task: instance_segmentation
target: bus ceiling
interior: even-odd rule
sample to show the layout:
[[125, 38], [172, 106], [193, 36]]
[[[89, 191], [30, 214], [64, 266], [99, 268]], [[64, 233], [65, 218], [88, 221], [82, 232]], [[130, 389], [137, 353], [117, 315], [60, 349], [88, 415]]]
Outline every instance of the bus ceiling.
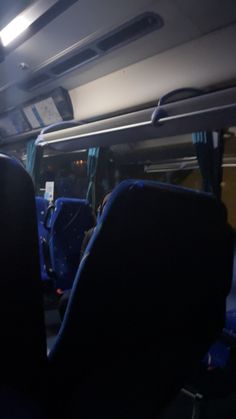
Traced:
[[[0, 30], [2, 31], [9, 20], [23, 13], [24, 17], [30, 16], [30, 27], [11, 43], [1, 47], [2, 61], [0, 65], [0, 112], [22, 104], [61, 86], [69, 92], [73, 105], [75, 120], [85, 120], [98, 118], [105, 114], [119, 112], [153, 103], [159, 97], [171, 90], [184, 86], [192, 86], [209, 91], [235, 82], [236, 56], [234, 52], [236, 33], [236, 0], [227, 0], [227, 8], [223, 0], [158, 0], [120, 0], [118, 9], [116, 0], [99, 0], [99, 8], [97, 0], [73, 0], [61, 1], [57, 0], [17, 1], [18, 9], [10, 10], [10, 2], [3, 0], [1, 4]], [[6, 43], [3, 37], [2, 44]]]

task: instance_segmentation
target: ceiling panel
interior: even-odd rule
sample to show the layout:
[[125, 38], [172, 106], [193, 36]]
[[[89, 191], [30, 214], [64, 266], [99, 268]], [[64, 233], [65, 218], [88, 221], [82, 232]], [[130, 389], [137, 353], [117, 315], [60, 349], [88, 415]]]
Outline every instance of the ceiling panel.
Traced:
[[159, 54], [115, 72], [90, 83], [81, 86], [71, 92], [76, 118], [82, 119], [92, 118], [134, 107], [154, 101], [171, 90], [184, 87], [192, 87], [205, 89], [218, 84], [235, 80], [236, 56], [234, 53], [236, 34], [236, 24], [225, 29], [219, 30], [198, 39]]
[[5, 26], [15, 17], [20, 13], [27, 7], [31, 5], [36, 1], [34, 0], [1, 0], [0, 3], [0, 30]]
[[[199, 48], [202, 55], [202, 48], [206, 48], [205, 55], [212, 49], [209, 43], [190, 43], [219, 28], [233, 23], [236, 19], [236, 0], [230, 0], [161, 0], [119, 0], [119, 8], [116, 0], [79, 0], [74, 5], [10, 54], [0, 66], [0, 108], [16, 105], [37, 95], [55, 87], [61, 85], [69, 89], [87, 84], [119, 70], [125, 81], [130, 67], [136, 63], [155, 56], [155, 67], [151, 71], [156, 74], [156, 83], [163, 83], [163, 72], [169, 74], [169, 68], [165, 69], [165, 66], [172, 66], [171, 72], [170, 87], [176, 80], [172, 77], [175, 73], [179, 74], [180, 68], [189, 69], [188, 75], [193, 67], [191, 75], [195, 75], [196, 63], [196, 56]], [[14, 85], [24, 78], [32, 74], [41, 68], [47, 71], [49, 65], [59, 57], [63, 56], [74, 48], [79, 48], [107, 33], [114, 28], [137, 15], [147, 11], [152, 11], [160, 14], [164, 21], [164, 25], [161, 29], [110, 53], [54, 81], [49, 85], [36, 90], [32, 93], [25, 93]], [[227, 44], [232, 40], [226, 39], [219, 34], [220, 51], [226, 47], [226, 56], [222, 54], [228, 62], [224, 62], [222, 78], [231, 76], [230, 65], [235, 56], [230, 57]], [[211, 66], [205, 70], [212, 72], [212, 79], [220, 78], [216, 69]], [[186, 54], [182, 54], [182, 46], [188, 45], [194, 49]], [[29, 69], [23, 72], [19, 67], [20, 62], [24, 62], [29, 65]], [[148, 77], [149, 68], [145, 65], [145, 70], [140, 62], [140, 69], [147, 72]], [[198, 81], [203, 76], [204, 68], [197, 76]], [[219, 48], [215, 46], [218, 60], [220, 60]], [[165, 59], [166, 56], [170, 57], [167, 63]], [[149, 60], [150, 65], [154, 65], [152, 60]], [[5, 0], [1, 4], [6, 4]], [[209, 76], [205, 74], [205, 79]]]
[[[59, 56], [64, 54], [76, 43], [78, 47], [86, 44], [98, 38], [124, 22], [143, 12], [152, 11], [160, 14], [164, 21], [164, 27], [160, 30], [109, 54], [76, 72], [77, 84], [85, 83], [145, 58], [158, 53], [199, 36], [199, 31], [189, 18], [182, 16], [178, 9], [168, 0], [151, 1], [143, 0], [120, 0], [118, 9], [116, 0], [106, 0], [100, 1], [101, 8], [97, 8], [97, 0], [80, 0], [44, 29], [14, 51], [0, 66], [0, 90], [7, 86], [12, 84], [41, 67], [45, 67]], [[20, 62], [26, 62], [30, 69], [23, 73], [19, 67]], [[75, 74], [69, 81], [69, 85], [73, 87]], [[65, 81], [60, 79], [54, 85]], [[23, 95], [17, 95], [18, 99]]]
[[234, 0], [197, 0], [171, 0], [175, 6], [178, 6], [181, 13], [186, 16], [198, 27], [200, 31], [206, 33], [212, 31], [216, 29], [230, 24], [236, 21], [236, 1]]

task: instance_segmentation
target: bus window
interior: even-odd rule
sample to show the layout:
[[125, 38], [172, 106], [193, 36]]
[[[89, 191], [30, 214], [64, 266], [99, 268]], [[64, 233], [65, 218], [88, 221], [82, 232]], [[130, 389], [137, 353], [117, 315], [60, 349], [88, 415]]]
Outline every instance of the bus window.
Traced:
[[[192, 134], [164, 139], [150, 140], [116, 145], [103, 150], [103, 157], [98, 168], [97, 179], [97, 188], [96, 190], [97, 202], [120, 182], [125, 179], [146, 179], [168, 183], [202, 191], [202, 178], [198, 164], [195, 148], [192, 142]], [[236, 126], [227, 130], [224, 135], [223, 179], [221, 184], [222, 190], [222, 199], [227, 209], [229, 222], [236, 230], [236, 201], [235, 197], [236, 179]]]
[[166, 139], [149, 140], [116, 145], [102, 149], [100, 161], [97, 171], [96, 194], [98, 203], [107, 192], [108, 192], [124, 179], [144, 179], [158, 181], [182, 186], [200, 190], [202, 189], [202, 180], [196, 157], [195, 149], [192, 140], [191, 134], [180, 137], [174, 137]]
[[[118, 144], [100, 148], [95, 179], [95, 209], [106, 194], [112, 190], [122, 181], [126, 179], [143, 179], [157, 181], [181, 186], [202, 191], [203, 183], [196, 155], [196, 151], [192, 141], [192, 133], [185, 135], [165, 138], [140, 141]], [[54, 198], [63, 197], [86, 198], [87, 194], [89, 181], [87, 167], [88, 150], [76, 150], [75, 143], [72, 149], [60, 150], [49, 146], [45, 147], [37, 187], [37, 194], [43, 196], [46, 182], [54, 182], [55, 188], [55, 194]], [[227, 130], [224, 136], [224, 148], [222, 194], [222, 199], [228, 210], [230, 223], [236, 228], [236, 203], [234, 197], [234, 189], [236, 173], [236, 148], [235, 136], [236, 128]]]
[[24, 166], [26, 166], [27, 152], [27, 144], [23, 142], [18, 142], [16, 143], [15, 143], [7, 145], [2, 145], [0, 148], [0, 152], [2, 152], [7, 154], [15, 158], [21, 162]]
[[231, 127], [225, 135], [224, 151], [223, 174], [223, 180], [221, 185], [222, 187], [222, 199], [226, 206], [228, 211], [228, 218], [231, 225], [236, 229], [236, 200], [235, 195], [236, 189], [236, 127]]
[[87, 170], [87, 150], [72, 152], [64, 152], [45, 147], [44, 152], [36, 187], [36, 191], [37, 195], [42, 196], [44, 195], [46, 182], [54, 182], [54, 199], [61, 197], [82, 198], [86, 198], [88, 185]]

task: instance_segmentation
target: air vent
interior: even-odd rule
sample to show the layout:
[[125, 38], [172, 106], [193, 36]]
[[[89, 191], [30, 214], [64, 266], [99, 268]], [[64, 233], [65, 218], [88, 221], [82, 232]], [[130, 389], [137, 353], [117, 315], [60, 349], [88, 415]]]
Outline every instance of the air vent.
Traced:
[[51, 81], [51, 77], [47, 74], [46, 73], [42, 73], [24, 82], [20, 83], [19, 87], [24, 90], [33, 90], [50, 81]]
[[103, 52], [107, 52], [111, 50], [120, 46], [127, 43], [137, 39], [155, 30], [159, 29], [163, 26], [163, 22], [162, 18], [158, 15], [150, 12], [138, 16], [132, 20], [117, 28], [104, 38], [97, 43], [97, 47]]
[[97, 58], [101, 57], [105, 54], [115, 49], [123, 46], [156, 30], [160, 29], [165, 24], [159, 15], [152, 12], [148, 12], [137, 16], [131, 20], [116, 28], [102, 37], [94, 41], [73, 55], [72, 54], [64, 60], [62, 59], [55, 61], [49, 66], [45, 67], [45, 71], [19, 84], [19, 88], [30, 91], [42, 86], [48, 82], [55, 80], [55, 77], [59, 77]]
[[62, 62], [58, 64], [50, 69], [51, 73], [52, 73], [57, 76], [61, 75], [89, 61], [97, 57], [97, 52], [92, 49], [89, 48], [82, 51]]

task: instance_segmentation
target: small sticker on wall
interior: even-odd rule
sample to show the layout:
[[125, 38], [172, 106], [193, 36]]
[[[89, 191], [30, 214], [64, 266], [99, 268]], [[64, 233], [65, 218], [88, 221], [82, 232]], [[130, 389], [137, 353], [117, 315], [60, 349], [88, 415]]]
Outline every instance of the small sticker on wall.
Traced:
[[48, 200], [49, 201], [53, 201], [54, 199], [54, 182], [46, 182], [45, 185], [45, 191], [44, 198]]

